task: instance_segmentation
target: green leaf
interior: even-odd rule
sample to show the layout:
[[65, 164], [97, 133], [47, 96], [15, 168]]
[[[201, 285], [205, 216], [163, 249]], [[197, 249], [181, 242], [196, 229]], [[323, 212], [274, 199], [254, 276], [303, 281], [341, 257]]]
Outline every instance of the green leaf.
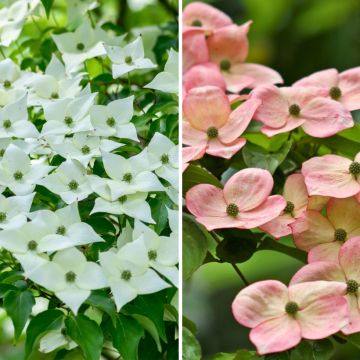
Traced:
[[15, 286], [8, 284], [0, 284], [0, 299], [6, 296], [6, 294], [10, 291], [14, 290], [18, 290]]
[[25, 355], [25, 359], [28, 359], [32, 352], [34, 346], [43, 334], [48, 331], [54, 330], [60, 328], [63, 320], [64, 314], [62, 311], [55, 309], [51, 309], [43, 312], [34, 317], [29, 324], [26, 332]]
[[49, 17], [52, 6], [53, 6], [54, 0], [41, 0], [42, 3], [45, 9], [47, 17]]
[[235, 353], [220, 353], [216, 354], [213, 360], [251, 360], [260, 359], [257, 356], [255, 351], [250, 351], [245, 349], [241, 349], [243, 350], [240, 350]]
[[67, 335], [79, 345], [84, 355], [87, 360], [100, 360], [103, 343], [103, 334], [101, 329], [97, 323], [84, 315], [80, 314], [75, 317], [70, 315], [65, 321]]
[[243, 158], [245, 162], [248, 167], [253, 167], [260, 168], [268, 170], [272, 175], [277, 168], [285, 159], [290, 150], [292, 145], [292, 141], [288, 141], [283, 144], [279, 150], [275, 152], [268, 152], [261, 147], [253, 144], [249, 143], [245, 146], [242, 152]]
[[183, 214], [183, 277], [185, 280], [189, 279], [192, 274], [201, 266], [206, 256], [208, 247], [207, 231], [201, 224], [197, 223], [193, 217], [187, 214]]
[[14, 327], [15, 332], [14, 337], [15, 341], [18, 340], [27, 321], [31, 313], [33, 307], [35, 303], [34, 297], [31, 291], [25, 290], [27, 291], [11, 291], [7, 293], [4, 299], [4, 307], [7, 313], [12, 320]]
[[113, 328], [112, 331], [113, 345], [119, 352], [124, 360], [138, 360], [138, 349], [140, 340], [144, 334], [144, 329], [136, 320], [131, 317], [119, 313], [117, 320], [116, 328]]
[[304, 359], [315, 360], [329, 360], [333, 358], [334, 352], [334, 348], [332, 342], [328, 339], [322, 339], [324, 340], [312, 341], [303, 341], [293, 350], [291, 360], [300, 360]]
[[88, 304], [99, 309], [105, 313], [109, 315], [112, 320], [114, 325], [116, 324], [116, 315], [117, 313], [116, 308], [114, 303], [104, 291], [93, 291], [86, 301], [86, 304]]
[[[270, 354], [265, 356], [265, 360], [290, 360], [290, 356], [289, 352], [285, 352]], [[302, 359], [306, 359], [308, 358], [304, 358]]]
[[346, 336], [340, 333], [339, 333], [336, 335], [343, 339], [347, 341], [356, 347], [360, 349], [360, 333], [356, 333], [349, 335]]
[[201, 352], [201, 347], [198, 341], [191, 331], [186, 328], [183, 328], [183, 360], [201, 360], [202, 357]]
[[190, 164], [186, 170], [183, 175], [183, 193], [185, 194], [189, 189], [198, 184], [210, 184], [214, 185], [218, 187], [222, 187], [222, 185], [220, 181], [212, 174], [205, 169], [201, 167]]

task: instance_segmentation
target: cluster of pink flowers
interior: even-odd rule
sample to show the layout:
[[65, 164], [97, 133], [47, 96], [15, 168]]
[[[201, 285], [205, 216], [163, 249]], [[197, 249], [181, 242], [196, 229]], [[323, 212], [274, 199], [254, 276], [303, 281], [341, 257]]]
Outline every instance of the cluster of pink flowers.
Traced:
[[[251, 329], [250, 338], [261, 355], [291, 349], [303, 339], [315, 340], [325, 338], [340, 331], [346, 335], [360, 331], [360, 305], [358, 301], [360, 276], [360, 152], [353, 161], [335, 154], [313, 158], [303, 163], [301, 173], [294, 173], [287, 178], [282, 195], [272, 195], [273, 179], [269, 171], [252, 168], [240, 170], [227, 181], [223, 189], [209, 184], [200, 184], [193, 187], [186, 194], [186, 207], [208, 231], [223, 228], [251, 229], [259, 228], [276, 238], [292, 235], [296, 247], [308, 252], [308, 263], [297, 272], [287, 286], [278, 281], [268, 280], [255, 283], [240, 291], [232, 305], [234, 316], [239, 323]], [[282, 78], [277, 72], [261, 65], [246, 63], [248, 48], [247, 34], [252, 22], [239, 26], [234, 24], [228, 16], [211, 6], [201, 3], [192, 3], [184, 10], [183, 43], [184, 68], [183, 95], [183, 143], [188, 146], [183, 149], [185, 167], [192, 160], [201, 159], [205, 153], [228, 160], [247, 143], [242, 136], [251, 120], [262, 122], [261, 132], [269, 137], [301, 127], [306, 134], [319, 138], [331, 136], [354, 125], [350, 111], [360, 109], [360, 67], [340, 73], [334, 69], [318, 72], [297, 82], [290, 87], [278, 87], [274, 84], [282, 83]], [[251, 89], [250, 94], [240, 94], [243, 89]], [[243, 102], [232, 111], [234, 102]]]

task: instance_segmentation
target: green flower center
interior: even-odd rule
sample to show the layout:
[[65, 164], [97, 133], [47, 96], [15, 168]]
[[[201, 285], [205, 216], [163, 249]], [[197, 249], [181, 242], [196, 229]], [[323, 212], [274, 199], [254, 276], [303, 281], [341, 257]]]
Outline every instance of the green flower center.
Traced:
[[340, 228], [338, 229], [336, 229], [334, 235], [334, 239], [337, 241], [345, 241], [347, 237], [347, 233], [344, 229]]
[[349, 172], [356, 177], [356, 176], [360, 174], [360, 163], [355, 161], [351, 163], [349, 167]]
[[64, 235], [66, 232], [66, 227], [62, 225], [58, 227], [56, 231], [56, 234], [60, 235]]
[[9, 80], [5, 80], [3, 84], [4, 87], [6, 88], [10, 88], [12, 84], [11, 83]]
[[130, 183], [132, 181], [132, 177], [133, 178], [131, 173], [125, 173], [123, 176], [122, 181], [124, 181]]
[[126, 280], [124, 281], [129, 281], [131, 279], [132, 275], [131, 271], [127, 270], [124, 270], [121, 274], [121, 279]]
[[78, 43], [76, 46], [77, 49], [81, 51], [84, 50], [85, 46], [83, 43]]
[[73, 119], [71, 117], [67, 116], [66, 116], [64, 120], [64, 121], [67, 126], [71, 126], [69, 125], [73, 124]]
[[76, 274], [72, 271], [70, 271], [65, 274], [65, 278], [66, 282], [70, 283], [74, 283], [76, 279]]
[[197, 27], [202, 27], [202, 22], [200, 20], [196, 19], [191, 23], [192, 26]]
[[294, 315], [299, 311], [299, 307], [297, 303], [291, 301], [286, 304], [285, 309], [286, 313], [290, 315]]
[[289, 108], [289, 114], [293, 116], [299, 116], [300, 113], [300, 109], [301, 110], [299, 105], [297, 104], [292, 104]]
[[169, 163], [169, 158], [168, 154], [163, 154], [160, 159], [162, 164], [164, 164], [164, 165]]
[[220, 62], [220, 66], [221, 70], [225, 71], [229, 71], [231, 67], [231, 62], [229, 60], [225, 59]]
[[7, 214], [4, 212], [0, 212], [0, 223], [1, 223], [5, 222], [7, 218]]
[[89, 146], [85, 145], [81, 148], [81, 152], [85, 155], [89, 154], [91, 149], [90, 148]]
[[239, 209], [237, 205], [233, 203], [231, 203], [227, 206], [226, 210], [227, 214], [232, 217], [236, 217], [238, 215], [239, 211]]
[[342, 96], [342, 92], [340, 88], [336, 86], [335, 86], [331, 88], [329, 92], [330, 96], [333, 100], [337, 100]]
[[157, 252], [155, 250], [152, 250], [148, 251], [148, 256], [149, 260], [156, 260], [157, 256]]
[[77, 190], [79, 185], [77, 181], [73, 180], [69, 182], [68, 185], [69, 189], [72, 191], [73, 191]]
[[129, 65], [132, 64], [133, 61], [131, 56], [126, 56], [125, 59], [125, 63]]
[[359, 283], [354, 280], [349, 280], [346, 282], [347, 286], [347, 293], [352, 294], [358, 293], [357, 292], [359, 288]]
[[207, 130], [207, 135], [209, 139], [213, 139], [218, 137], [218, 129], [215, 127], [209, 127]]
[[109, 127], [114, 127], [116, 122], [114, 118], [112, 117], [111, 117], [107, 119], [106, 122]]
[[51, 98], [54, 99], [58, 99], [59, 98], [59, 94], [55, 92], [51, 94]]
[[295, 206], [293, 202], [289, 201], [287, 201], [286, 207], [284, 209], [284, 213], [288, 214], [292, 214], [295, 208]]
[[29, 241], [27, 246], [28, 248], [28, 250], [33, 251], [35, 251], [36, 250], [38, 245], [36, 241], [32, 240], [30, 241]]
[[5, 120], [3, 123], [3, 127], [6, 129], [8, 129], [12, 126], [12, 122], [9, 120]]
[[120, 197], [119, 197], [118, 201], [122, 204], [126, 202], [127, 201], [127, 197], [128, 196], [124, 195]]
[[13, 175], [13, 176], [16, 181], [18, 181], [22, 180], [23, 176], [23, 173], [20, 171], [16, 171]]

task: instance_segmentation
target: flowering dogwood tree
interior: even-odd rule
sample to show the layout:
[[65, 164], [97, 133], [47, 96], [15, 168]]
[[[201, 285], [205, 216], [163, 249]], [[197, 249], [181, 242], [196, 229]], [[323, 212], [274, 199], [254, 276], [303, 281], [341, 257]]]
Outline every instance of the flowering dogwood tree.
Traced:
[[[230, 264], [242, 280], [242, 285], [232, 303], [221, 305], [232, 309], [234, 321], [250, 329], [250, 339], [257, 351], [242, 349], [232, 354], [221, 353], [216, 356], [216, 360], [257, 359], [332, 359], [334, 341], [352, 343], [359, 347], [360, 317], [359, 296], [360, 202], [360, 126], [355, 116], [360, 107], [360, 66], [340, 73], [335, 69], [320, 71], [298, 81], [291, 86], [282, 86], [283, 80], [279, 73], [265, 66], [246, 62], [249, 47], [247, 35], [251, 28], [251, 22], [236, 26], [226, 14], [202, 2], [192, 2], [184, 9], [183, 20], [183, 144], [183, 188], [186, 205], [183, 222], [184, 279], [188, 279], [204, 263], [214, 262]], [[288, 284], [270, 279], [250, 284], [239, 266], [259, 250], [279, 251], [304, 263]], [[195, 337], [194, 327], [185, 322], [183, 333], [185, 358], [191, 360], [201, 359], [201, 348]]]
[[[98, 1], [66, 1], [67, 16], [58, 1], [15, 0], [2, 2], [0, 10], [0, 43], [2, 58], [0, 68], [0, 305], [12, 320], [15, 344], [25, 337], [25, 359], [37, 359], [47, 353], [53, 359], [72, 358], [89, 360], [114, 359], [135, 360], [139, 358], [177, 358], [177, 310], [176, 295], [178, 283], [178, 226], [177, 222], [178, 204], [178, 62], [175, 8], [157, 28], [124, 28], [122, 22], [109, 22]], [[148, 31], [152, 31], [152, 42], [146, 42]]]

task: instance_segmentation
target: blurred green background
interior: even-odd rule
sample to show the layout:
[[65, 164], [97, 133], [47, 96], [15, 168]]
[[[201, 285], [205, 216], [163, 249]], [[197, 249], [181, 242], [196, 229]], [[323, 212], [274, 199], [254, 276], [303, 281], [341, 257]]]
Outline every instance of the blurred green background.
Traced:
[[[287, 85], [318, 70], [334, 67], [341, 71], [353, 67], [360, 66], [360, 0], [221, 0], [208, 2], [231, 16], [236, 23], [241, 24], [252, 18], [253, 23], [249, 34], [250, 50], [247, 61], [264, 64], [272, 67], [281, 73]], [[213, 355], [219, 352], [233, 352], [242, 348], [254, 349], [248, 339], [248, 330], [236, 323], [232, 316], [230, 306], [237, 293], [243, 288], [243, 284], [230, 265], [211, 263], [203, 266], [195, 273], [192, 279], [184, 284], [184, 314], [196, 323], [198, 330], [198, 338], [202, 346], [204, 359], [211, 359]], [[270, 278], [278, 279], [287, 283], [297, 269], [301, 267], [301, 263], [284, 255], [270, 251], [259, 251], [245, 263], [239, 265], [246, 278], [251, 282]], [[349, 345], [339, 345], [333, 360], [360, 360], [360, 351]], [[184, 6], [191, 1], [184, 0]]]

